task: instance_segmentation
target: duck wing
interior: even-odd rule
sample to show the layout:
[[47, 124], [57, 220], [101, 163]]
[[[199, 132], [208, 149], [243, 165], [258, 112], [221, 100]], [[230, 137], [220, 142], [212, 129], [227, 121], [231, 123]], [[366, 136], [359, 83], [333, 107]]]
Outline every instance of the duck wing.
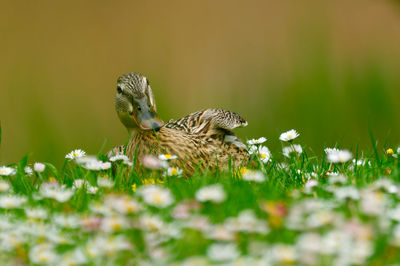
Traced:
[[184, 131], [190, 134], [203, 134], [211, 135], [218, 132], [226, 130], [226, 131], [230, 131], [238, 127], [244, 127], [248, 125], [247, 121], [243, 117], [236, 113], [231, 111], [220, 109], [208, 109], [196, 112], [195, 112], [177, 120], [171, 120], [164, 126], [172, 129], [180, 130]]

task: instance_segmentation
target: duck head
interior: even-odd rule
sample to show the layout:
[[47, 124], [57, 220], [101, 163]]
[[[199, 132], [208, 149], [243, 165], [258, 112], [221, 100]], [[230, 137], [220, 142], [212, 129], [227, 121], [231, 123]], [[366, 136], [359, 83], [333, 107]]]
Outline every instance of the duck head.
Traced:
[[146, 131], [158, 131], [165, 123], [159, 118], [156, 112], [156, 105], [153, 93], [147, 78], [140, 74], [136, 73], [128, 73], [119, 77], [117, 81], [117, 91], [114, 100], [115, 108], [120, 120], [130, 132], [139, 130]]

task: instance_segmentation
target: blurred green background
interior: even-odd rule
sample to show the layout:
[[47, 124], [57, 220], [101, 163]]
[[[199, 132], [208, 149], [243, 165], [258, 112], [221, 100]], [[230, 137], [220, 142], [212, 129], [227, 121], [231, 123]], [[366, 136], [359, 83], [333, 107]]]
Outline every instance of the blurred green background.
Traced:
[[269, 139], [267, 145], [274, 150], [280, 147], [278, 137], [281, 132], [293, 128], [301, 132], [301, 141], [318, 153], [325, 147], [339, 143], [341, 148], [349, 148], [359, 143], [362, 148], [370, 148], [369, 129], [373, 131], [380, 144], [389, 143], [396, 146], [400, 141], [399, 109], [400, 97], [400, 2], [387, 0], [287, 1], [227, 1], [60, 1], [41, 0], [37, 1], [2, 1], [0, 9], [0, 118], [3, 130], [3, 136], [0, 152], [0, 164], [15, 162], [26, 154], [31, 154], [32, 159], [60, 164], [66, 153], [75, 148], [81, 148], [90, 153], [97, 153], [107, 138], [107, 147], [126, 142], [127, 133], [115, 114], [113, 103], [117, 76], [130, 71], [140, 72], [147, 76], [155, 93], [160, 116], [166, 120], [178, 118], [196, 110], [212, 107], [226, 108], [242, 114], [249, 122], [249, 127], [236, 131], [243, 138], [265, 136]]

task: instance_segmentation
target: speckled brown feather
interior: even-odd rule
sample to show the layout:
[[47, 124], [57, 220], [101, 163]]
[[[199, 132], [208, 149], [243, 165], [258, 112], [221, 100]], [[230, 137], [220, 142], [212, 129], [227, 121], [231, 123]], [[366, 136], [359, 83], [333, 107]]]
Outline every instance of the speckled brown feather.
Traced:
[[230, 160], [232, 161], [232, 166], [237, 167], [248, 162], [249, 156], [245, 147], [239, 147], [232, 143], [223, 141], [224, 135], [210, 137], [203, 134], [196, 135], [187, 133], [184, 131], [164, 127], [156, 133], [149, 131], [140, 131], [133, 134], [128, 144], [127, 151], [127, 155], [132, 159], [136, 157], [138, 165], [140, 165], [142, 157], [147, 154], [159, 154], [163, 153], [174, 154], [179, 158], [173, 163], [178, 167], [184, 170], [185, 174], [189, 176], [197, 169], [201, 171], [206, 169], [215, 170], [219, 167], [223, 169], [226, 169]]

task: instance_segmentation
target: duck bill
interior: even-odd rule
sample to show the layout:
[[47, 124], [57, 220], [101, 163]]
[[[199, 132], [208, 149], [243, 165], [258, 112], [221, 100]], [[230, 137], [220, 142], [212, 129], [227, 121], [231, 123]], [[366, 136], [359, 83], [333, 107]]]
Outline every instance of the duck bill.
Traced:
[[143, 113], [133, 117], [138, 126], [143, 130], [147, 131], [149, 130], [153, 130], [157, 131], [165, 124], [164, 121], [159, 118], [156, 113], [149, 113], [145, 112], [147, 113]]
[[151, 106], [150, 108], [146, 101], [142, 103], [139, 102], [140, 109], [133, 116], [133, 118], [136, 123], [140, 129], [147, 131], [152, 130], [158, 131], [165, 124], [163, 120], [159, 118], [157, 114]]

